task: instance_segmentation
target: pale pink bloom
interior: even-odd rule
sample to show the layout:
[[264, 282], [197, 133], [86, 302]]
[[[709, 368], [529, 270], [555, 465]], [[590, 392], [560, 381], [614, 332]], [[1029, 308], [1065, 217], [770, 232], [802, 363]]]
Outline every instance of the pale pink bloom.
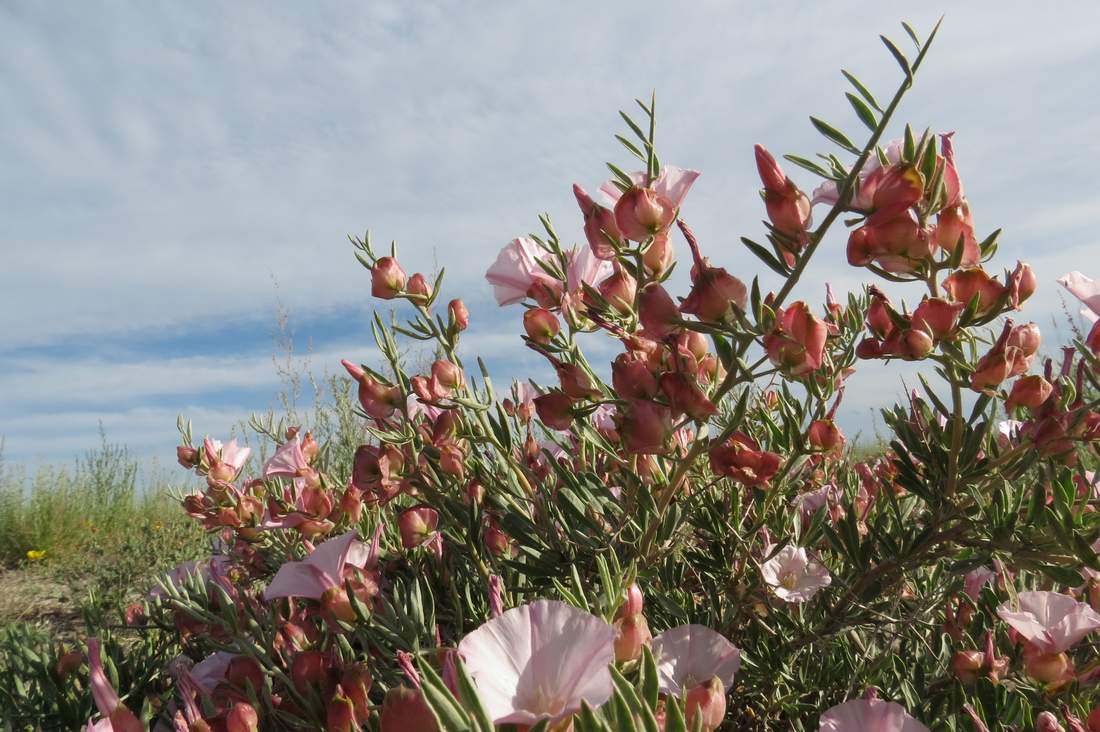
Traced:
[[821, 715], [819, 722], [819, 732], [930, 732], [927, 727], [908, 714], [906, 710], [899, 704], [878, 699], [862, 699], [849, 701], [833, 707]]
[[356, 532], [352, 530], [339, 537], [325, 541], [312, 551], [306, 559], [299, 561], [288, 561], [281, 566], [264, 593], [265, 601], [282, 597], [298, 597], [318, 599], [330, 588], [343, 586], [345, 564], [362, 568], [368, 564], [370, 553], [356, 538]]
[[787, 545], [773, 557], [761, 565], [761, 573], [766, 583], [770, 585], [777, 596], [783, 600], [796, 603], [807, 601], [821, 589], [830, 585], [831, 577], [827, 569], [820, 563], [810, 558], [805, 548]]
[[220, 682], [224, 680], [230, 662], [235, 658], [237, 654], [221, 651], [217, 651], [196, 664], [187, 672], [192, 682], [203, 692], [207, 694], [212, 693]]
[[982, 589], [994, 578], [996, 573], [993, 569], [984, 566], [980, 566], [968, 572], [964, 578], [964, 591], [970, 598], [976, 602], [979, 598]]
[[592, 422], [596, 429], [606, 433], [615, 431], [617, 427], [615, 420], [617, 414], [617, 410], [614, 405], [608, 404], [601, 404], [591, 415]]
[[1094, 322], [1100, 318], [1100, 283], [1084, 275], [1078, 271], [1073, 271], [1062, 276], [1057, 281], [1087, 306], [1081, 312], [1085, 317]]
[[96, 708], [104, 718], [95, 723], [89, 718], [85, 730], [99, 732], [134, 732], [145, 729], [135, 715], [123, 703], [107, 676], [102, 662], [100, 641], [95, 637], [89, 637], [88, 645], [89, 685]]
[[485, 274], [486, 280], [494, 287], [494, 294], [499, 306], [508, 305], [522, 301], [533, 284], [539, 281], [552, 284], [554, 280], [536, 263], [546, 254], [532, 238], [517, 238], [503, 248], [494, 263]]
[[827, 506], [834, 497], [836, 489], [835, 485], [829, 483], [815, 490], [797, 495], [791, 502], [791, 506], [799, 511], [803, 522], [811, 520], [818, 511]]
[[207, 436], [204, 440], [204, 447], [209, 451], [218, 456], [221, 461], [239, 471], [244, 465], [251, 453], [251, 448], [245, 447], [239, 447], [235, 438], [224, 444], [218, 440], [212, 439]]
[[690, 624], [676, 627], [662, 633], [652, 640], [652, 651], [657, 667], [660, 692], [677, 696], [717, 676], [725, 688], [729, 690], [740, 667], [740, 650], [722, 635], [702, 625]]
[[308, 468], [309, 464], [301, 448], [300, 440], [296, 437], [279, 446], [274, 454], [266, 463], [263, 470], [263, 478], [282, 477], [297, 478], [301, 469]]
[[575, 292], [583, 290], [583, 285], [586, 284], [594, 288], [613, 273], [613, 266], [611, 261], [600, 259], [595, 256], [590, 247], [575, 247], [567, 253], [567, 288], [569, 292]]
[[415, 393], [410, 393], [406, 401], [406, 409], [409, 420], [414, 420], [422, 416], [434, 421], [443, 410], [438, 407], [422, 402]]
[[[676, 209], [680, 207], [689, 190], [700, 175], [699, 171], [684, 169], [673, 166], [662, 166], [661, 172], [649, 187], [660, 195], [668, 199]], [[606, 181], [599, 189], [613, 206], [623, 193], [613, 181]], [[641, 172], [633, 172], [630, 177], [635, 186], [643, 187], [645, 180], [645, 174]]]
[[1018, 593], [1019, 610], [1014, 610], [1009, 602], [1002, 603], [997, 609], [998, 616], [1007, 623], [1034, 648], [1042, 653], [1060, 653], [1067, 650], [1087, 635], [1100, 627], [1100, 616], [1088, 605], [1077, 601], [1066, 595], [1049, 591], [1030, 591]]
[[540, 600], [503, 612], [463, 638], [458, 648], [477, 687], [479, 696], [495, 724], [535, 725], [541, 719], [550, 719], [552, 724], [579, 711], [583, 701], [594, 707], [606, 702], [614, 690], [608, 666], [614, 662], [614, 629], [602, 619], [563, 603], [549, 600]]

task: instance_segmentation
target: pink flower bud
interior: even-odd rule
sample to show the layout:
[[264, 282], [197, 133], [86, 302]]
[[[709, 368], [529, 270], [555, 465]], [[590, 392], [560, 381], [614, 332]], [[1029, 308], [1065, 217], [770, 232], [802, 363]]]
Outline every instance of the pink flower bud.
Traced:
[[452, 299], [448, 305], [450, 322], [454, 324], [455, 331], [463, 331], [468, 327], [469, 321], [469, 313], [464, 303], [461, 299]]
[[1073, 677], [1073, 664], [1065, 653], [1046, 653], [1026, 652], [1025, 657], [1025, 665], [1028, 676], [1044, 684], [1061, 684]]
[[406, 284], [406, 275], [395, 258], [387, 256], [377, 259], [372, 269], [372, 296], [382, 299], [392, 299], [402, 293]]
[[1044, 404], [1053, 392], [1053, 385], [1040, 375], [1029, 375], [1017, 379], [1005, 404], [1005, 409], [1009, 411], [1019, 407], [1025, 407], [1034, 411]]
[[440, 469], [446, 474], [453, 476], [459, 480], [465, 479], [465, 455], [462, 449], [456, 444], [446, 444], [440, 450]]
[[922, 330], [929, 334], [935, 342], [951, 338], [954, 334], [957, 327], [959, 317], [965, 307], [965, 303], [953, 302], [940, 298], [925, 298], [913, 312], [911, 320], [913, 328]]
[[352, 702], [355, 720], [360, 723], [365, 723], [371, 716], [371, 705], [369, 697], [369, 692], [372, 685], [372, 678], [366, 663], [359, 663], [345, 668], [341, 676], [340, 684], [347, 698]]
[[192, 469], [198, 466], [200, 461], [200, 455], [198, 450], [192, 447], [184, 446], [177, 446], [177, 460], [180, 465], [186, 469]]
[[571, 427], [574, 417], [573, 413], [572, 400], [564, 393], [557, 391], [551, 391], [546, 394], [535, 397], [533, 401], [540, 420], [547, 426], [556, 430], [567, 430]]
[[896, 329], [889, 313], [889, 299], [877, 288], [871, 287], [871, 299], [867, 313], [867, 328], [877, 339], [885, 339]]
[[742, 282], [728, 273], [725, 269], [706, 266], [693, 279], [693, 286], [689, 295], [680, 306], [681, 312], [695, 315], [703, 322], [725, 322], [728, 318], [731, 304], [744, 310], [747, 303], [747, 289]]
[[973, 684], [981, 674], [982, 667], [984, 662], [984, 653], [976, 650], [957, 651], [952, 659], [952, 670], [957, 679], [965, 684]]
[[963, 247], [960, 263], [961, 267], [973, 267], [978, 265], [981, 255], [978, 243], [974, 231], [973, 219], [968, 204], [964, 201], [954, 205], [948, 206], [939, 212], [935, 231], [936, 243], [948, 253], [953, 255], [960, 242]]
[[250, 704], [246, 702], [236, 702], [230, 709], [226, 717], [226, 728], [227, 732], [257, 732], [259, 725], [259, 719], [255, 708]]
[[1021, 305], [1033, 295], [1037, 287], [1037, 278], [1030, 265], [1018, 261], [1016, 268], [1009, 276], [1006, 284], [1006, 288], [1009, 294], [1009, 300], [1015, 309], [1020, 309]]
[[900, 334], [897, 351], [897, 355], [906, 360], [920, 360], [931, 354], [935, 347], [932, 336], [923, 330], [909, 329]]
[[238, 655], [233, 657], [226, 668], [225, 679], [231, 685], [244, 691], [250, 688], [258, 695], [264, 687], [264, 674], [258, 662], [249, 656]]
[[605, 207], [595, 203], [581, 186], [574, 184], [573, 189], [576, 198], [584, 217], [584, 229], [587, 241], [593, 253], [597, 258], [606, 260], [611, 259], [615, 256], [615, 246], [621, 244], [622, 236], [616, 223], [614, 213]]
[[599, 284], [597, 289], [602, 297], [618, 312], [622, 314], [629, 314], [632, 310], [636, 294], [637, 280], [617, 262], [614, 263], [613, 273]]
[[299, 693], [306, 694], [311, 687], [320, 689], [323, 695], [331, 694], [335, 688], [334, 668], [331, 657], [318, 651], [306, 650], [296, 654], [291, 663], [291, 679], [294, 687]]
[[1006, 342], [1006, 346], [1019, 348], [1025, 357], [1030, 357], [1035, 355], [1039, 350], [1041, 343], [1041, 336], [1039, 327], [1034, 323], [1027, 323], [1014, 327], [1010, 332]]
[[416, 296], [425, 300], [430, 298], [432, 291], [430, 286], [422, 273], [416, 273], [409, 278], [405, 291], [406, 294]]
[[656, 396], [658, 389], [658, 383], [646, 360], [632, 353], [627, 352], [618, 355], [612, 363], [612, 384], [617, 397], [625, 399], [650, 399]]
[[674, 257], [674, 253], [668, 229], [655, 234], [652, 240], [643, 252], [642, 261], [646, 272], [655, 277], [660, 277], [671, 267]]
[[843, 451], [845, 443], [845, 438], [835, 423], [832, 419], [817, 419], [810, 425], [807, 435], [807, 440], [813, 449], [828, 453], [835, 454]]
[[80, 651], [75, 650], [62, 654], [58, 659], [54, 668], [55, 673], [59, 678], [63, 680], [79, 669], [83, 661], [83, 657]]
[[954, 301], [967, 305], [977, 296], [978, 301], [977, 312], [979, 316], [988, 314], [994, 309], [1005, 295], [1005, 288], [979, 267], [955, 271], [943, 282], [944, 289]]
[[1050, 711], [1043, 711], [1036, 717], [1035, 732], [1065, 732], [1063, 726], [1058, 722], [1056, 717]]
[[632, 187], [621, 195], [614, 209], [614, 220], [619, 230], [625, 238], [640, 242], [668, 228], [675, 221], [676, 205], [667, 198], [648, 188]]
[[752, 438], [741, 432], [734, 432], [725, 442], [713, 444], [708, 451], [709, 461], [712, 469], [716, 474], [733, 479], [749, 487], [766, 485], [769, 479], [778, 471], [782, 459], [778, 454], [762, 450]]
[[754, 148], [758, 171], [764, 186], [764, 200], [769, 219], [778, 231], [792, 238], [801, 239], [809, 222], [811, 206], [808, 197], [786, 176], [773, 156], [762, 146], [758, 144]]
[[420, 690], [401, 685], [392, 688], [388, 691], [383, 701], [380, 717], [380, 732], [440, 732], [434, 715], [426, 703]]
[[456, 364], [447, 360], [440, 359], [433, 362], [431, 369], [432, 379], [436, 384], [440, 386], [449, 393], [464, 384], [464, 377], [462, 369]]
[[354, 704], [343, 692], [342, 688], [338, 686], [335, 694], [326, 705], [326, 731], [331, 732], [351, 732], [358, 729]]
[[668, 448], [668, 441], [672, 435], [673, 429], [671, 413], [668, 408], [650, 401], [628, 400], [626, 407], [621, 411], [619, 431], [624, 440], [627, 452], [631, 454], [664, 454]]
[[625, 588], [624, 592], [625, 598], [623, 603], [619, 609], [617, 615], [622, 616], [636, 615], [643, 612], [644, 597], [640, 588], [635, 581]]
[[646, 287], [639, 296], [639, 315], [641, 323], [649, 337], [656, 339], [661, 339], [673, 332], [677, 328], [676, 323], [680, 318], [679, 310], [665, 289], [659, 284], [654, 283]]
[[572, 400], [581, 400], [600, 397], [601, 392], [596, 383], [586, 369], [578, 364], [559, 363], [555, 363], [555, 369], [559, 378], [562, 391]]
[[698, 422], [702, 422], [717, 413], [717, 408], [704, 394], [694, 376], [688, 376], [681, 372], [667, 372], [661, 375], [659, 382], [660, 388], [666, 397], [673, 412], [685, 414], [693, 420]]
[[531, 340], [539, 344], [547, 344], [560, 330], [560, 325], [556, 316], [548, 310], [543, 308], [533, 308], [527, 310], [523, 316], [524, 329]]
[[924, 189], [924, 179], [920, 172], [911, 165], [899, 163], [874, 170], [864, 181], [862, 193], [871, 192], [871, 198], [874, 211], [871, 220], [875, 223], [892, 219], [904, 213], [923, 197]]
[[820, 368], [823, 362], [825, 345], [829, 332], [828, 325], [822, 320], [816, 317], [805, 302], [798, 301], [778, 313], [774, 328], [764, 339], [764, 346], [770, 360], [785, 373], [794, 377], [802, 376]]
[[615, 662], [624, 663], [637, 660], [641, 657], [643, 647], [650, 643], [652, 636], [646, 618], [639, 613], [622, 617], [616, 620], [613, 625], [616, 635], [614, 643]]
[[720, 726], [726, 714], [726, 702], [724, 685], [716, 675], [704, 683], [689, 690], [686, 696], [686, 719], [688, 728], [692, 728], [699, 719], [703, 732], [711, 732]]
[[407, 549], [411, 549], [419, 546], [429, 539], [435, 531], [438, 524], [439, 514], [434, 508], [424, 505], [407, 509], [398, 515], [398, 526], [403, 547]]
[[505, 558], [512, 557], [515, 553], [515, 548], [510, 537], [501, 529], [496, 519], [489, 513], [482, 532], [482, 540], [488, 550], [495, 556]]

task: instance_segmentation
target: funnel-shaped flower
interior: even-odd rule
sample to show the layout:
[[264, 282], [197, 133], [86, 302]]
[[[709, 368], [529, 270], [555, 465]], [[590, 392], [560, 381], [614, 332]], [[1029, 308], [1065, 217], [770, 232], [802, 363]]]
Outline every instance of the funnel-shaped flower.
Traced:
[[773, 557], [761, 565], [761, 574], [779, 598], [786, 601], [796, 603], [807, 601], [821, 589], [830, 585], [831, 577], [827, 569], [809, 556], [805, 548], [787, 545]]
[[652, 648], [658, 671], [659, 688], [662, 693], [677, 696], [715, 677], [719, 678], [725, 688], [731, 687], [735, 676], [740, 667], [740, 650], [722, 635], [702, 625], [690, 624], [676, 627], [662, 633], [652, 640]]
[[361, 567], [369, 563], [368, 551], [357, 539], [355, 530], [321, 543], [305, 560], [285, 562], [279, 569], [264, 593], [265, 601], [283, 597], [298, 597], [320, 599], [325, 592], [333, 587], [342, 588], [344, 567], [348, 564]]
[[[649, 187], [658, 194], [672, 203], [674, 207], [678, 209], [700, 173], [694, 170], [683, 169], [675, 166], [663, 166], [660, 174]], [[617, 202], [623, 194], [613, 181], [606, 181], [599, 189], [613, 204]], [[635, 186], [644, 186], [645, 174], [641, 172], [634, 172], [630, 176]]]
[[850, 701], [833, 707], [821, 715], [819, 722], [819, 732], [929, 732], [927, 727], [908, 714], [904, 708], [898, 704], [878, 699], [863, 699]]
[[1047, 591], [1019, 592], [1019, 610], [1014, 610], [1008, 601], [997, 608], [997, 614], [1036, 650], [1045, 653], [1060, 653], [1067, 650], [1087, 635], [1100, 627], [1100, 616], [1089, 606], [1063, 594]]
[[87, 727], [98, 731], [129, 732], [142, 732], [144, 727], [133, 712], [123, 705], [118, 694], [108, 679], [102, 663], [100, 641], [94, 637], [88, 639], [89, 683], [96, 708], [105, 718], [95, 723], [89, 721]]
[[479, 695], [495, 724], [533, 725], [542, 719], [561, 720], [579, 711], [582, 701], [596, 707], [612, 696], [613, 684], [608, 667], [614, 660], [614, 629], [603, 620], [561, 602], [540, 599], [533, 603], [508, 610], [471, 633], [460, 642], [459, 651], [477, 685]]
[[553, 285], [554, 281], [537, 263], [543, 256], [543, 252], [535, 241], [529, 238], [517, 238], [503, 248], [494, 263], [485, 274], [486, 280], [494, 287], [494, 294], [499, 305], [503, 306], [519, 302], [525, 298], [532, 286], [541, 282]]
[[1087, 309], [1081, 313], [1090, 320], [1095, 321], [1100, 317], [1100, 283], [1084, 275], [1078, 271], [1073, 271], [1062, 276], [1057, 281], [1085, 305]]

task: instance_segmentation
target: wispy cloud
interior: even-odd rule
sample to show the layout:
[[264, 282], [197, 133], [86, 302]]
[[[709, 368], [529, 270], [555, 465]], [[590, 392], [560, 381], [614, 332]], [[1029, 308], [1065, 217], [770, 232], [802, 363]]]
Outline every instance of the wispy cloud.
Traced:
[[[812, 112], [857, 130], [836, 69], [844, 64], [885, 97], [899, 73], [876, 40], [881, 31], [901, 36], [898, 13], [905, 12], [919, 30], [932, 26], [940, 8], [859, 3], [657, 4], [641, 10], [636, 2], [469, 5], [447, 1], [304, 6], [291, 3], [78, 7], [9, 2], [0, 9], [0, 96], [6, 103], [0, 122], [0, 274], [1, 432], [11, 455], [34, 455], [49, 424], [69, 436], [51, 446], [52, 456], [96, 440], [85, 417], [118, 425], [118, 440], [149, 433], [125, 426], [130, 418], [147, 427], [167, 401], [217, 411], [227, 389], [248, 390], [248, 405], [275, 381], [257, 325], [281, 302], [304, 324], [327, 323], [313, 346], [327, 353], [360, 343], [362, 320], [341, 334], [325, 317], [367, 310], [366, 282], [343, 237], [370, 226], [381, 241], [397, 237], [408, 268], [446, 267], [453, 291], [466, 293], [485, 332], [517, 332], [518, 313], [496, 311], [479, 277], [498, 246], [535, 226], [537, 211], [549, 211], [568, 240], [581, 235], [569, 183], [597, 184], [605, 175], [602, 160], [623, 159], [610, 134], [620, 126], [615, 110], [656, 87], [663, 159], [705, 171], [684, 210], [712, 259], [770, 287], [772, 276], [747, 262], [736, 237], [761, 233], [751, 143], [804, 154], [824, 147], [805, 119]], [[1060, 306], [1052, 280], [1092, 254], [1098, 111], [1087, 70], [1100, 62], [1099, 7], [1030, 6], [1025, 13], [984, 1], [951, 7], [939, 40], [901, 115], [919, 125], [956, 129], [960, 161], [980, 229], [1005, 228], [1001, 258], [1030, 257], [1044, 285], [1028, 315], [1045, 323]], [[855, 289], [864, 278], [843, 263], [840, 233], [814, 264], [798, 294], [817, 300], [824, 280]], [[500, 371], [533, 361], [514, 361], [519, 341], [501, 334]], [[67, 407], [57, 392], [74, 391]]]

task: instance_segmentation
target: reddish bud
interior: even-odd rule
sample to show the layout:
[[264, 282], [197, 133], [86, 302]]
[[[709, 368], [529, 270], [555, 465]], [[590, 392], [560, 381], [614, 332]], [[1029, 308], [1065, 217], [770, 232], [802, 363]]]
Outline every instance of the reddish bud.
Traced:
[[961, 267], [973, 267], [978, 265], [981, 255], [978, 242], [975, 235], [973, 220], [968, 204], [963, 201], [955, 205], [948, 206], [939, 212], [935, 231], [936, 243], [950, 254], [954, 254], [957, 247], [961, 245], [963, 249], [959, 263]]
[[845, 443], [845, 438], [835, 423], [832, 419], [818, 419], [811, 424], [807, 434], [807, 439], [813, 449], [828, 453], [838, 453], [843, 450]]
[[681, 312], [696, 315], [701, 321], [722, 322], [728, 319], [731, 303], [743, 310], [747, 303], [747, 289], [741, 281], [728, 273], [725, 269], [707, 266], [693, 278], [693, 286], [689, 295], [680, 306]]
[[1031, 652], [1025, 654], [1025, 665], [1028, 676], [1044, 684], [1060, 684], [1073, 677], [1073, 664], [1065, 653], [1039, 653]]
[[380, 717], [380, 732], [440, 732], [434, 715], [419, 690], [402, 685], [390, 689], [384, 698]]
[[523, 316], [524, 329], [531, 340], [539, 344], [547, 344], [560, 330], [560, 325], [556, 316], [548, 310], [543, 308], [533, 308], [526, 311]]
[[620, 663], [625, 663], [639, 659], [642, 654], [642, 648], [650, 643], [652, 636], [646, 619], [643, 614], [628, 615], [615, 620], [613, 625], [616, 635], [614, 643], [615, 662]]
[[236, 702], [230, 709], [226, 717], [226, 728], [227, 732], [257, 732], [259, 727], [259, 720], [258, 715], [254, 707], [250, 704], [246, 702]]
[[333, 668], [331, 658], [319, 651], [301, 651], [295, 655], [291, 663], [291, 679], [295, 689], [304, 694], [311, 687], [319, 687], [325, 695], [330, 694], [335, 686], [335, 681], [332, 677]]
[[749, 487], [765, 485], [772, 476], [778, 471], [781, 460], [778, 454], [762, 450], [753, 439], [741, 432], [735, 432], [723, 443], [713, 444], [708, 451], [709, 461], [712, 469], [716, 474], [731, 478]]
[[535, 407], [541, 421], [550, 428], [563, 431], [571, 428], [573, 417], [572, 400], [562, 392], [552, 391], [534, 398]]
[[642, 325], [649, 337], [656, 339], [661, 339], [673, 332], [677, 328], [676, 323], [680, 318], [679, 310], [665, 289], [659, 284], [654, 283], [649, 285], [639, 294], [639, 317]]
[[1006, 283], [1006, 288], [1009, 294], [1009, 302], [1017, 309], [1034, 294], [1037, 287], [1037, 278], [1030, 265], [1018, 261], [1015, 270], [1010, 274]]
[[342, 688], [338, 686], [335, 694], [328, 702], [326, 706], [326, 731], [331, 732], [351, 732], [358, 729], [355, 707], [353, 703], [343, 692]]
[[616, 261], [614, 265], [613, 273], [599, 284], [597, 289], [602, 297], [617, 311], [622, 314], [627, 314], [632, 311], [637, 289], [637, 280]]
[[193, 469], [199, 465], [200, 461], [200, 454], [198, 450], [192, 447], [186, 446], [177, 446], [177, 460], [180, 465], [187, 469]]
[[406, 285], [406, 275], [395, 258], [387, 256], [377, 259], [372, 269], [372, 296], [382, 299], [392, 299], [402, 293]]
[[1043, 711], [1036, 717], [1035, 728], [1035, 732], [1065, 732], [1064, 727], [1060, 724], [1055, 716], [1050, 711]]
[[416, 296], [425, 300], [429, 299], [432, 292], [431, 288], [423, 274], [419, 273], [415, 273], [408, 281], [405, 290], [405, 294]]
[[626, 406], [622, 411], [620, 417], [620, 433], [624, 440], [627, 451], [632, 454], [664, 454], [667, 450], [667, 444], [673, 430], [671, 413], [668, 408], [649, 401], [629, 400]]
[[922, 330], [929, 334], [935, 342], [951, 338], [954, 334], [957, 327], [959, 317], [965, 307], [963, 303], [953, 302], [940, 298], [925, 298], [914, 311], [911, 320], [913, 328]]
[[776, 323], [772, 331], [764, 339], [764, 346], [770, 361], [786, 373], [795, 377], [805, 375], [819, 368], [823, 363], [825, 346], [829, 331], [828, 325], [822, 320], [816, 317], [805, 302], [798, 301], [778, 313]]
[[1018, 348], [1022, 352], [1025, 357], [1030, 357], [1035, 355], [1039, 350], [1041, 343], [1041, 336], [1039, 327], [1034, 323], [1028, 323], [1013, 327], [1006, 342], [1006, 346]]
[[461, 299], [452, 299], [448, 305], [448, 309], [450, 320], [456, 331], [463, 331], [468, 327], [469, 321], [469, 313], [467, 308]]
[[595, 203], [582, 187], [575, 184], [573, 190], [579, 206], [584, 217], [584, 229], [587, 241], [593, 253], [597, 258], [606, 260], [611, 259], [615, 256], [616, 246], [621, 243], [622, 237], [615, 219], [615, 213], [603, 206]]
[[650, 399], [657, 395], [658, 383], [646, 360], [632, 353], [627, 352], [618, 355], [612, 363], [612, 384], [616, 394], [619, 398], [630, 399]]
[[910, 329], [901, 333], [897, 346], [897, 355], [906, 360], [920, 360], [931, 354], [935, 346], [932, 336], [923, 330]]
[[63, 654], [58, 659], [54, 668], [55, 674], [61, 679], [65, 679], [80, 668], [83, 660], [82, 652], [74, 650]]
[[625, 238], [640, 242], [668, 228], [674, 221], [676, 214], [676, 207], [669, 199], [648, 188], [632, 187], [623, 193], [616, 204], [614, 211], [614, 220], [619, 230]]
[[344, 693], [352, 703], [354, 711], [354, 716], [357, 722], [364, 723], [370, 718], [371, 708], [369, 694], [372, 684], [372, 678], [366, 664], [360, 663], [345, 668], [341, 676], [340, 683]]
[[403, 547], [407, 549], [411, 549], [421, 545], [434, 533], [438, 524], [439, 514], [434, 508], [424, 505], [407, 509], [398, 515], [398, 525]]
[[699, 721], [704, 732], [711, 732], [720, 726], [725, 716], [726, 710], [726, 702], [724, 685], [716, 675], [704, 683], [689, 690], [686, 696], [686, 703], [685, 707], [687, 726], [691, 728]]
[[998, 305], [1005, 293], [1005, 288], [979, 267], [956, 271], [946, 278], [943, 284], [944, 289], [954, 301], [967, 305], [976, 297], [978, 302], [976, 314], [980, 316], [988, 314]]
[[1053, 392], [1053, 385], [1040, 375], [1030, 375], [1019, 378], [1014, 384], [1005, 405], [1005, 409], [1010, 411], [1019, 407], [1025, 407], [1034, 411], [1044, 404]]
[[250, 688], [258, 695], [264, 687], [264, 674], [258, 662], [251, 657], [239, 655], [232, 658], [226, 669], [225, 678], [232, 685], [242, 690]]
[[661, 375], [659, 382], [660, 388], [667, 398], [673, 412], [685, 414], [694, 421], [701, 422], [717, 413], [717, 408], [706, 396], [699, 386], [695, 377], [686, 375], [680, 372], [667, 372]]

